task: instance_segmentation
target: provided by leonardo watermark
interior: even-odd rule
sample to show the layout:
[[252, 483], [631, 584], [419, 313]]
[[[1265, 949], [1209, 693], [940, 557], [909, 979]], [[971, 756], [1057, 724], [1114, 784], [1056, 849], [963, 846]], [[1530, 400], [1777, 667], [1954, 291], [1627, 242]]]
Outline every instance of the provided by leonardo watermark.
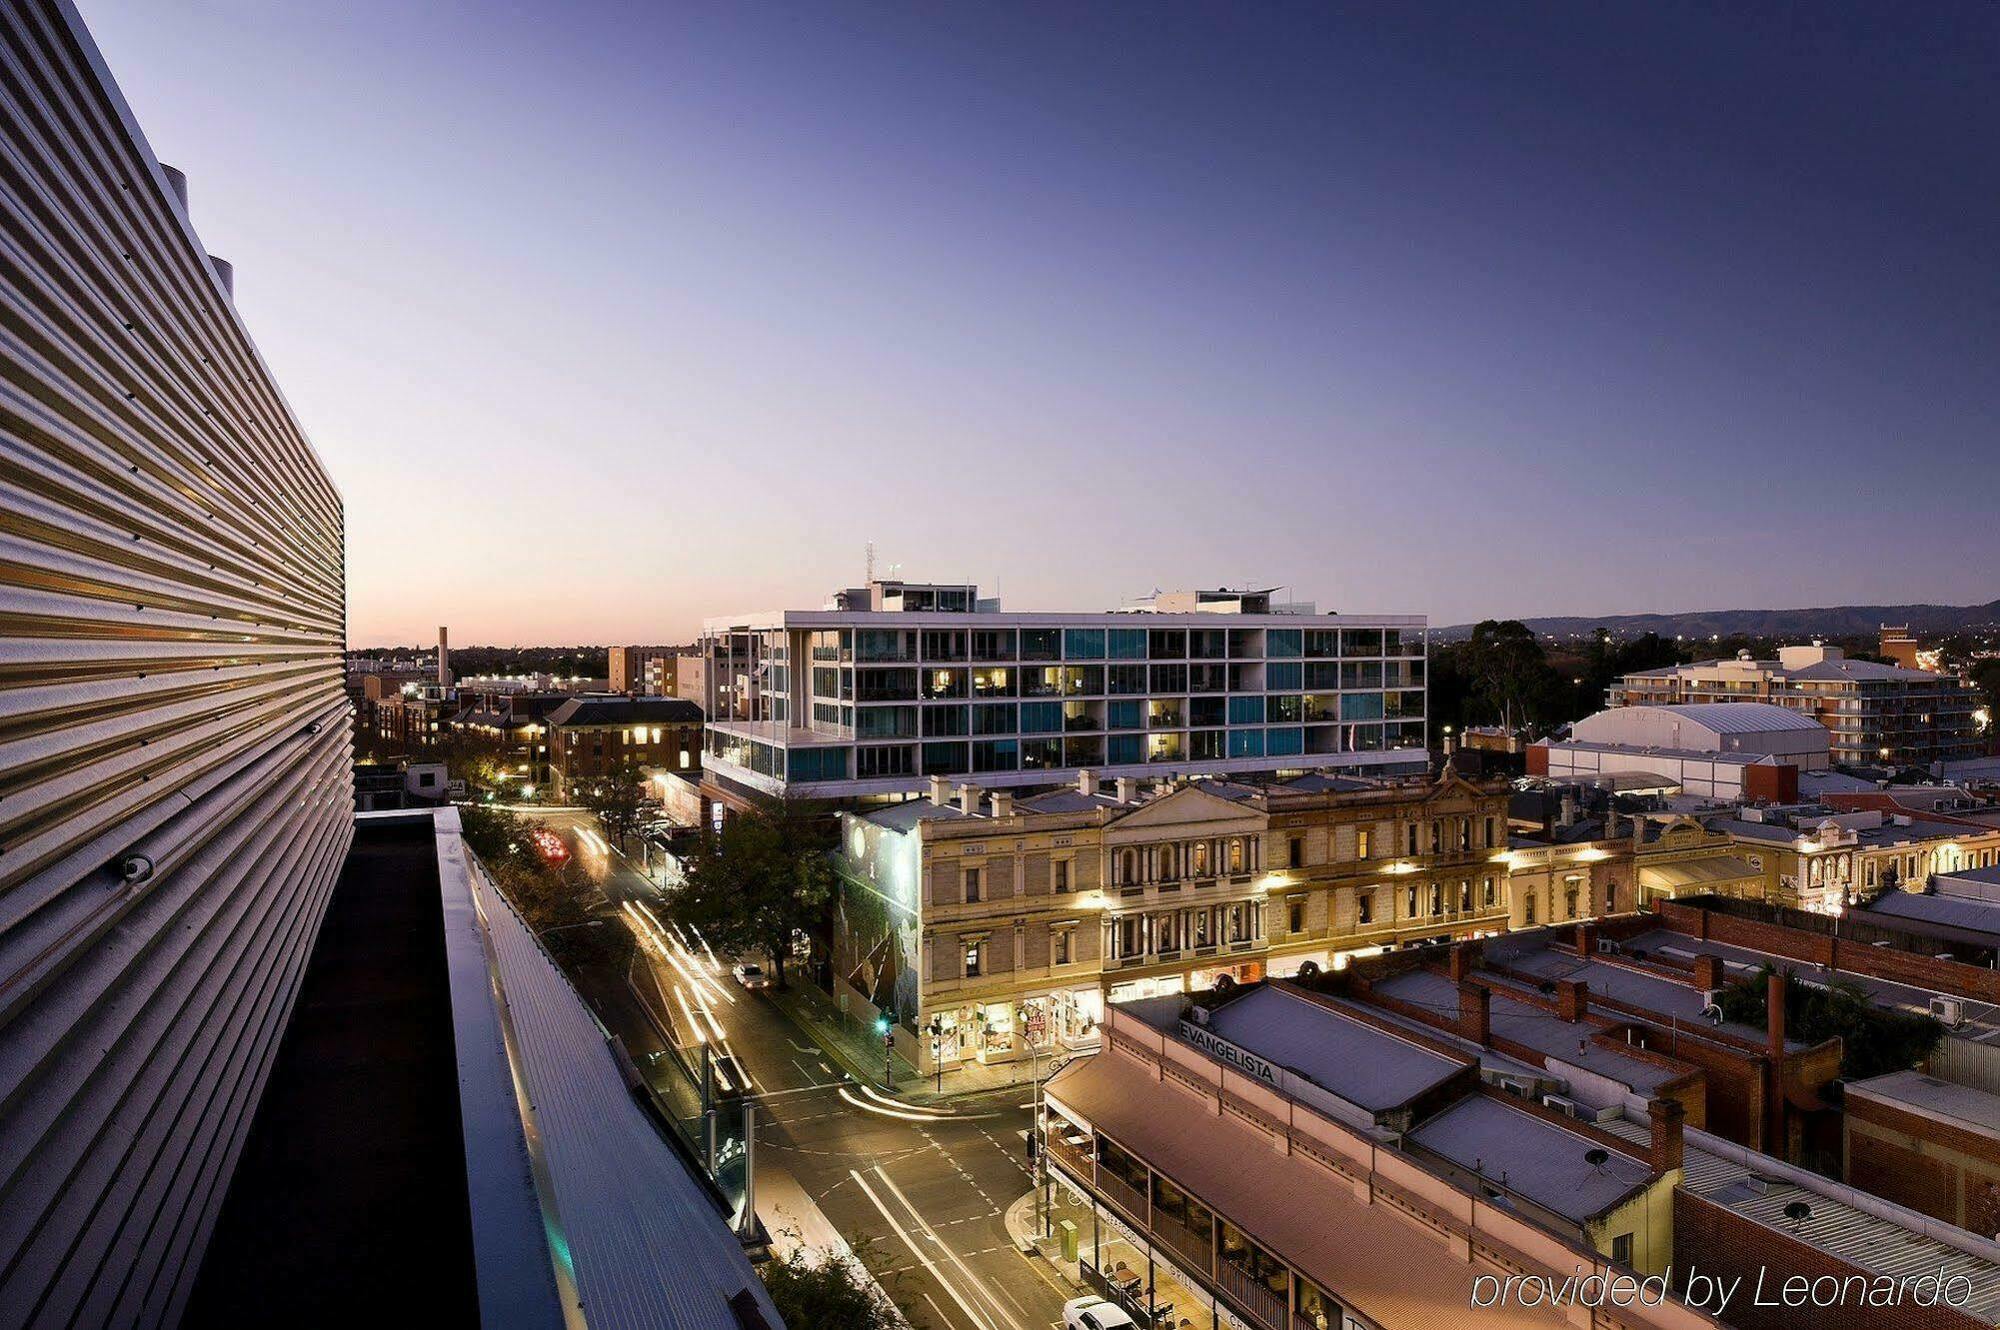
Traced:
[[1478, 1274], [1472, 1283], [1471, 1306], [1484, 1308], [1506, 1305], [1559, 1307], [1618, 1308], [1662, 1305], [1673, 1296], [1723, 1317], [1730, 1305], [1799, 1308], [1966, 1307], [1975, 1293], [1969, 1276], [1950, 1273], [1944, 1268], [1922, 1275], [1889, 1276], [1788, 1274], [1759, 1266], [1754, 1276], [1706, 1274], [1691, 1266], [1679, 1276], [1672, 1267], [1656, 1275], [1589, 1272], [1579, 1267], [1568, 1277], [1521, 1274]]

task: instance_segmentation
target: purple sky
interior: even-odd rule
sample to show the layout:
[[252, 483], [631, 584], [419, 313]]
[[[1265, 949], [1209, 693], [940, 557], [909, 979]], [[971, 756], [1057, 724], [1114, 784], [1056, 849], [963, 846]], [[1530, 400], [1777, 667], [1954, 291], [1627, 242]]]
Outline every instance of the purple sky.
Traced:
[[2000, 115], [2000, 6], [1734, 6], [720, 5], [82, 0], [84, 14], [162, 159], [188, 170], [196, 226], [237, 267], [240, 308], [348, 499], [352, 641], [524, 642], [688, 639], [704, 615], [810, 604], [860, 576], [866, 540], [909, 578], [976, 580], [1018, 608], [1099, 608], [1160, 586], [1270, 581], [1332, 609], [1428, 612], [1438, 624], [1486, 616], [1916, 600], [1968, 602], [2000, 596]]

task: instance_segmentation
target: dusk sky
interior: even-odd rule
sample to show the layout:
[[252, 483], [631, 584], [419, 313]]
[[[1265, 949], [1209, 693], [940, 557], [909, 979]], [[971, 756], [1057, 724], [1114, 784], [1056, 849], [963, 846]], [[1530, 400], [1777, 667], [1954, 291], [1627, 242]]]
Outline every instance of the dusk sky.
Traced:
[[911, 579], [976, 581], [1017, 608], [1098, 609], [1165, 585], [1280, 583], [1327, 609], [1426, 612], [1436, 624], [1498, 616], [1994, 598], [2000, 587], [2000, 5], [1883, 5], [739, 5], [81, 0], [80, 7], [160, 158], [189, 172], [193, 218], [209, 248], [236, 263], [240, 310], [346, 497], [353, 644], [424, 641], [449, 622], [455, 642], [687, 641], [706, 615], [817, 603], [862, 576], [865, 541]]

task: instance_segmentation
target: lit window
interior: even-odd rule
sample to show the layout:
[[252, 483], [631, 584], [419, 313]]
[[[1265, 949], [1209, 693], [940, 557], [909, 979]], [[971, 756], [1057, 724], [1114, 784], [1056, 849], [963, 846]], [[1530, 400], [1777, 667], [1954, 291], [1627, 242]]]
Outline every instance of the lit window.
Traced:
[[968, 978], [980, 977], [981, 971], [981, 962], [982, 944], [975, 942], [964, 945], [964, 976]]

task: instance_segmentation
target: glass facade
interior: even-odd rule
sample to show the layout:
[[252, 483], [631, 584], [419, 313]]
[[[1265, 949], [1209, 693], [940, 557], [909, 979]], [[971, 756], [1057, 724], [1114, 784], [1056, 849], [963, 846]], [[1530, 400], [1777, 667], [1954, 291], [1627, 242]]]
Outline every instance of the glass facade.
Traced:
[[1421, 628], [1330, 626], [1325, 622], [1149, 626], [1120, 615], [1101, 623], [977, 623], [938, 628], [934, 611], [909, 628], [896, 623], [731, 630], [706, 636], [710, 759], [776, 782], [817, 783], [1047, 771], [1060, 780], [1075, 768], [1156, 768], [1164, 764], [1253, 764], [1262, 769], [1341, 765], [1342, 755], [1422, 750], [1426, 740], [1424, 636]]

